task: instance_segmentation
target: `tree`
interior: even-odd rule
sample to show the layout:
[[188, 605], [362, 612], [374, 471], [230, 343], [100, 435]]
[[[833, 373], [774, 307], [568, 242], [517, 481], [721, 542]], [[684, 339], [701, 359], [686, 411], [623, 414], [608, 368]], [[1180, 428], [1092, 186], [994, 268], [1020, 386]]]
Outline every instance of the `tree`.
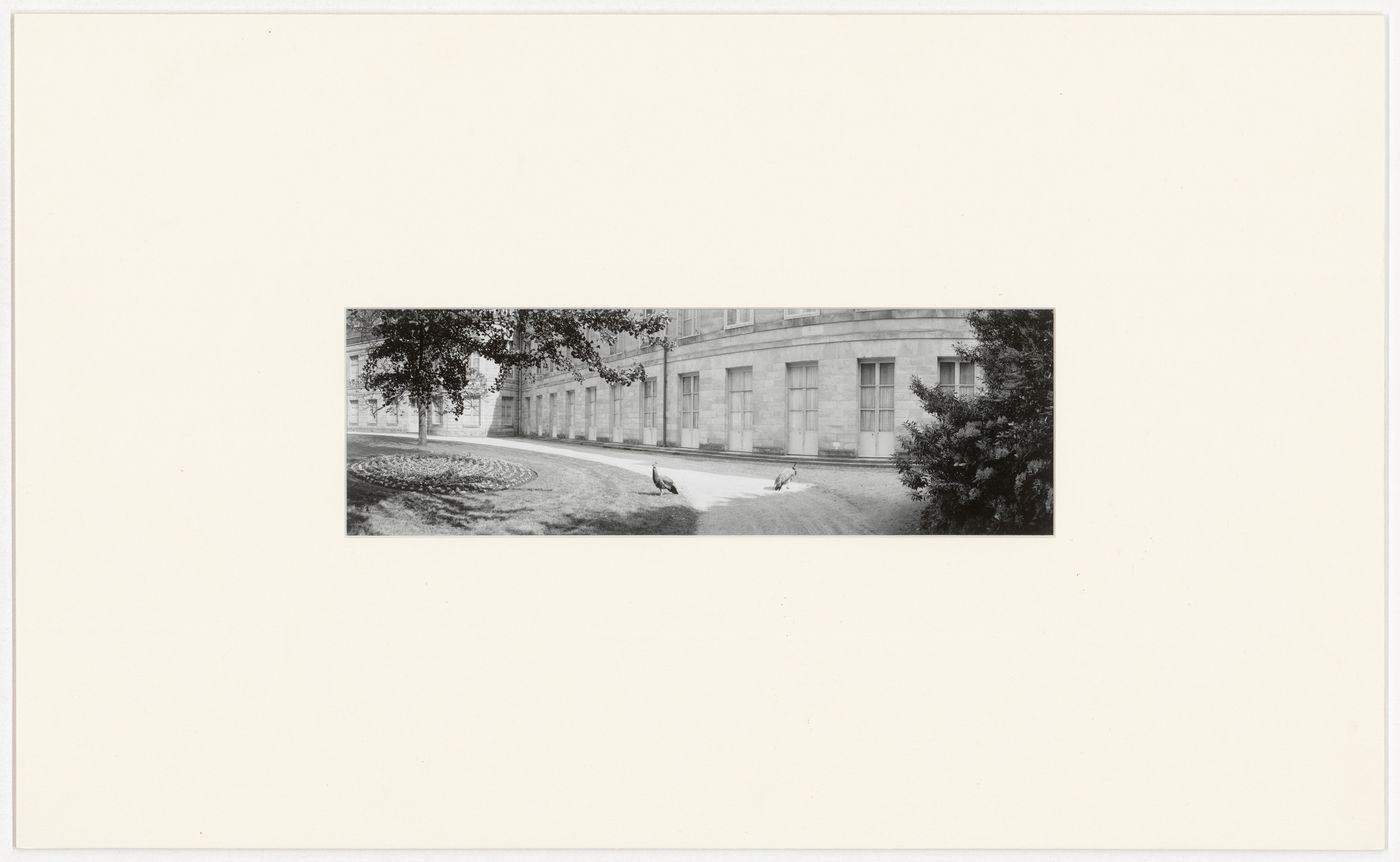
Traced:
[[[380, 393], [385, 407], [406, 398], [418, 411], [418, 443], [426, 442], [430, 408], [436, 398], [447, 398], [456, 416], [464, 412], [467, 400], [499, 389], [514, 373], [544, 368], [568, 369], [581, 382], [590, 372], [613, 384], [628, 384], [646, 376], [640, 363], [627, 368], [612, 366], [600, 352], [601, 344], [613, 344], [625, 333], [649, 343], [664, 343], [668, 318], [664, 313], [638, 312], [627, 309], [482, 309], [383, 309], [347, 311], [347, 325], [378, 341], [367, 353], [363, 373], [364, 388]], [[471, 366], [472, 356], [490, 359], [500, 370], [492, 381]]]
[[967, 317], [977, 341], [974, 346], [958, 345], [957, 350], [962, 359], [974, 362], [983, 375], [980, 393], [960, 398], [952, 389], [926, 385], [915, 376], [910, 387], [933, 419], [932, 423], [907, 422], [894, 460], [902, 480], [915, 499], [928, 502], [920, 519], [925, 531], [962, 534], [1047, 534], [1053, 531], [1053, 310], [986, 310], [973, 312]]

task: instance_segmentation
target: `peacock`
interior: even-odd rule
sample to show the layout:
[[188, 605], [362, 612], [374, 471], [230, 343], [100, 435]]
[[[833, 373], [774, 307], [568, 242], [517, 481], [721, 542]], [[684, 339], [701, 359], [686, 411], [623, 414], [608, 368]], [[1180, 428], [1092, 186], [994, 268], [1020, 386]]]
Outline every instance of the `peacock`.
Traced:
[[673, 495], [679, 493], [674, 482], [668, 477], [662, 474], [658, 471], [656, 462], [652, 463], [652, 480], [658, 491], [659, 496], [665, 491], [670, 491]]
[[785, 469], [777, 476], [773, 490], [780, 491], [796, 476], [797, 470], [797, 466], [795, 462], [790, 468]]

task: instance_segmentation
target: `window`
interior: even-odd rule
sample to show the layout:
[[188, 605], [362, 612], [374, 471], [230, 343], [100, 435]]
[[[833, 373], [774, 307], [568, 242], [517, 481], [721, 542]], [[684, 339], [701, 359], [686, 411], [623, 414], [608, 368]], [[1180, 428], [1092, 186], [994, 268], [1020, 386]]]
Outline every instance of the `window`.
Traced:
[[749, 308], [732, 308], [726, 309], [725, 318], [725, 327], [728, 328], [753, 324], [753, 309]]
[[752, 368], [729, 369], [727, 377], [728, 393], [729, 427], [731, 432], [740, 432], [753, 429], [752, 406]]
[[697, 309], [691, 308], [686, 309], [680, 309], [679, 315], [678, 332], [678, 337], [682, 338], [698, 334], [698, 316]]
[[[657, 335], [643, 335], [638, 337], [638, 346], [640, 350], [647, 352], [656, 349], [657, 345], [651, 340]], [[651, 308], [642, 309], [643, 316], [648, 316], [657, 312], [657, 309]]]
[[498, 400], [497, 416], [499, 425], [505, 427], [509, 427], [514, 425], [515, 417], [515, 401], [514, 396], [501, 396]]
[[464, 401], [464, 411], [460, 419], [461, 423], [470, 427], [479, 427], [481, 416], [481, 401], [479, 397], [467, 397]]
[[954, 394], [963, 397], [973, 395], [975, 390], [975, 367], [974, 363], [957, 358], [940, 358], [939, 363], [939, 381], [938, 388], [950, 391]]
[[643, 428], [652, 429], [656, 428], [656, 396], [657, 382], [656, 378], [649, 378], [644, 382], [643, 391]]
[[890, 361], [869, 361], [860, 363], [860, 432], [894, 432], [894, 363]]
[[352, 386], [358, 385], [362, 371], [361, 356], [358, 354], [353, 354], [348, 357], [347, 364], [347, 383]]
[[388, 420], [388, 424], [395, 426], [399, 425], [399, 402], [395, 401], [387, 406], [385, 410]]
[[369, 420], [368, 424], [373, 425], [378, 425], [378, 400], [373, 398], [368, 400]]
[[820, 310], [816, 308], [784, 308], [784, 318], [788, 319], [812, 316], [816, 316]]
[[788, 397], [789, 427], [790, 431], [810, 432], [813, 436], [818, 428], [817, 420], [818, 412], [818, 387], [817, 378], [818, 366], [814, 363], [806, 364], [789, 364], [788, 369]]
[[536, 433], [539, 434], [539, 429], [543, 424], [544, 419], [543, 404], [543, 396], [538, 394], [535, 398], [535, 413]]
[[549, 393], [549, 422], [551, 433], [555, 433], [558, 427], [557, 416], [557, 393]]
[[443, 425], [444, 415], [443, 398], [437, 397], [431, 401], [431, 425], [437, 427]]
[[575, 390], [570, 389], [565, 392], [565, 428], [567, 433], [572, 435], [574, 424]]
[[622, 394], [624, 387], [620, 385], [612, 385], [612, 399], [611, 428], [620, 429], [622, 424]]
[[681, 429], [698, 429], [698, 374], [688, 374], [680, 376], [681, 390]]
[[360, 424], [360, 401], [357, 399], [350, 399], [348, 414], [349, 424], [356, 425]]
[[472, 371], [479, 372], [480, 368], [480, 356], [476, 354], [471, 354], [468, 361], [468, 368]]

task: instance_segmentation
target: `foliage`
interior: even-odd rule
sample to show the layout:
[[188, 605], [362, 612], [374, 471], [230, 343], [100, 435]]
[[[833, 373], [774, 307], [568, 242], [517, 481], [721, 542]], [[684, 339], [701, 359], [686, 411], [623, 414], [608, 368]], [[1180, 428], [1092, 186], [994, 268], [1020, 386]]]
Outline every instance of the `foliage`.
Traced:
[[982, 376], [980, 393], [965, 397], [914, 378], [911, 388], [933, 420], [929, 423], [907, 422], [894, 463], [915, 498], [927, 502], [920, 520], [925, 531], [960, 534], [1047, 534], [1053, 531], [1053, 310], [984, 310], [971, 313], [968, 319], [977, 341], [973, 347], [958, 345], [958, 355], [977, 364]]
[[[427, 407], [437, 398], [445, 398], [458, 417], [464, 412], [466, 400], [500, 388], [516, 372], [549, 369], [569, 370], [580, 382], [591, 372], [611, 384], [628, 384], [645, 376], [643, 366], [620, 367], [609, 362], [599, 349], [628, 333], [648, 343], [664, 343], [668, 317], [663, 313], [643, 313], [625, 309], [384, 309], [347, 311], [347, 327], [378, 341], [367, 353], [363, 373], [364, 387], [381, 393], [385, 406], [406, 399], [419, 409], [419, 440], [426, 439]], [[491, 381], [470, 366], [473, 355], [494, 362], [500, 371]]]

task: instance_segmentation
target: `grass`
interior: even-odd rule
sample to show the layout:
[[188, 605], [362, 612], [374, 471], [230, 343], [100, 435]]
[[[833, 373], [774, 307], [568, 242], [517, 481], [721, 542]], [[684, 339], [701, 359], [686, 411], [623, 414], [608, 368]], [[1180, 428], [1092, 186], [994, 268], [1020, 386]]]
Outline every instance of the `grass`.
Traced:
[[474, 455], [512, 461], [532, 468], [539, 476], [515, 488], [492, 492], [476, 492], [448, 495], [396, 490], [372, 484], [347, 472], [347, 533], [354, 535], [454, 534], [686, 534], [697, 532], [698, 514], [676, 496], [659, 497], [645, 480], [617, 468], [554, 455], [512, 450], [508, 452], [456, 443], [429, 443], [421, 447], [411, 441], [355, 435], [347, 438], [348, 463], [381, 454], [410, 454]]

